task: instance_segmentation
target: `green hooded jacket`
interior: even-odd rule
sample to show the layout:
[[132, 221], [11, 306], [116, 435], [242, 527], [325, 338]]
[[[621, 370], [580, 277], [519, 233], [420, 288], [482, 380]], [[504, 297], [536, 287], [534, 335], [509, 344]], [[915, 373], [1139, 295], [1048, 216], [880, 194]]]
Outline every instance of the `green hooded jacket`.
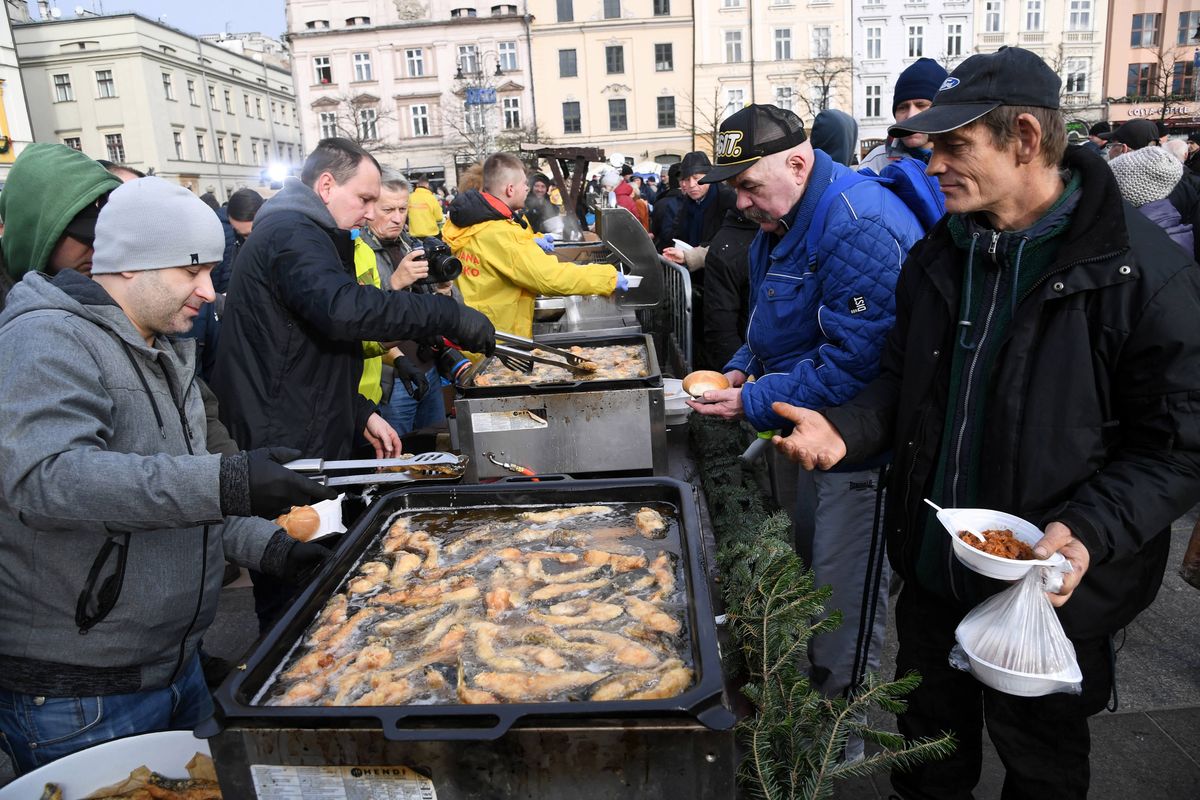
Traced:
[[17, 280], [28, 271], [44, 271], [50, 256], [70, 221], [84, 208], [120, 185], [121, 181], [97, 162], [66, 145], [38, 143], [27, 146], [15, 161], [0, 195], [0, 217], [4, 223], [4, 232], [0, 242], [8, 274]]

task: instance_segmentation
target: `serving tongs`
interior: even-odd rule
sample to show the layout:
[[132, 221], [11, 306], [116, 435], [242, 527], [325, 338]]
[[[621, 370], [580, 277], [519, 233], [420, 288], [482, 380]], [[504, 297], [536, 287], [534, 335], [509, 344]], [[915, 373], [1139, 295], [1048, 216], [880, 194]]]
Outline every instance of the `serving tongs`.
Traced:
[[[557, 367], [575, 372], [593, 372], [597, 369], [594, 363], [570, 351], [549, 346], [533, 340], [507, 333], [497, 332], [495, 354], [502, 364], [510, 369], [526, 373], [532, 372], [535, 362]], [[561, 358], [550, 358], [532, 353], [535, 349]]]
[[452, 453], [438, 452], [429, 452], [416, 455], [377, 459], [359, 459], [328, 461], [321, 459], [299, 459], [285, 463], [283, 466], [294, 471], [321, 473], [331, 470], [382, 468], [394, 469], [409, 467], [424, 467], [440, 465], [459, 465], [461, 457]]

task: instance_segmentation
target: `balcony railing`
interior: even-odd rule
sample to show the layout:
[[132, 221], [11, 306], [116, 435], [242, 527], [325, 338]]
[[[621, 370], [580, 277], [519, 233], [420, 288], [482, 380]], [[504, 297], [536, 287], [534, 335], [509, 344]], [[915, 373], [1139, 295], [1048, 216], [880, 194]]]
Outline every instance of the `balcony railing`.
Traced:
[[1005, 39], [1005, 34], [1001, 33], [987, 33], [981, 35], [980, 39], [982, 44], [1003, 44]]
[[1044, 32], [1023, 32], [1019, 34], [1019, 40], [1021, 44], [1040, 44], [1044, 42], [1045, 38]]
[[1092, 43], [1094, 34], [1090, 31], [1085, 31], [1081, 32], [1066, 32], [1064, 36], [1064, 41], [1067, 43]]

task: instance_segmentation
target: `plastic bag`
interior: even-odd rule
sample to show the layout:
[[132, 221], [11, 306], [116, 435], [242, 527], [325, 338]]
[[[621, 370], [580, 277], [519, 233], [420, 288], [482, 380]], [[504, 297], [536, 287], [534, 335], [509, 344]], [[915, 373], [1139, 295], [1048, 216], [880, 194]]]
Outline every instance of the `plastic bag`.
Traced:
[[956, 629], [957, 644], [950, 653], [950, 666], [970, 672], [984, 684], [1007, 694], [1033, 697], [1059, 692], [1080, 694], [1082, 677], [1073, 644], [1066, 635], [1052, 605], [1045, 594], [1049, 586], [1061, 585], [1061, 575], [1045, 568], [1029, 570], [1023, 579], [1008, 589], [987, 599], [965, 616]]

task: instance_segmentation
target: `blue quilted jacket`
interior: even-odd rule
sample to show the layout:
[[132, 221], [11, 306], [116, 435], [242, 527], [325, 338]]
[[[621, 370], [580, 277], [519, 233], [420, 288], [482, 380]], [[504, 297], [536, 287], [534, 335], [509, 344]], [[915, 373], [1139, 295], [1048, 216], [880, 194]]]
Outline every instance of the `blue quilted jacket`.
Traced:
[[830, 205], [818, 243], [815, 271], [810, 271], [805, 238], [819, 200], [833, 182], [850, 171], [817, 149], [814, 167], [791, 229], [772, 249], [769, 236], [760, 231], [751, 244], [749, 256], [753, 305], [745, 344], [724, 368], [757, 376], [756, 382], [743, 387], [742, 399], [747, 420], [759, 431], [784, 428], [789, 424], [770, 409], [775, 400], [815, 409], [847, 402], [878, 374], [881, 352], [895, 316], [894, 291], [899, 270], [911, 246], [925, 235], [914, 215], [895, 194], [875, 182], [864, 180], [849, 187]]

